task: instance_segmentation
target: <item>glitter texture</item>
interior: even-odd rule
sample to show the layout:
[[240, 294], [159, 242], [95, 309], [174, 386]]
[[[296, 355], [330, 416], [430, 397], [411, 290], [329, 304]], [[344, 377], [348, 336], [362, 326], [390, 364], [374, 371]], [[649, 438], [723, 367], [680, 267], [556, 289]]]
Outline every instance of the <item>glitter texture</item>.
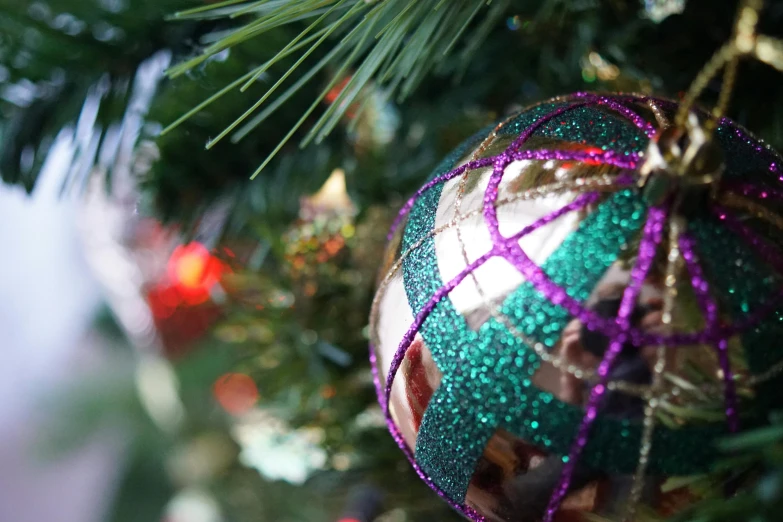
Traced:
[[609, 373], [627, 340], [627, 332], [630, 327], [630, 317], [639, 295], [644, 280], [652, 264], [656, 249], [662, 238], [663, 226], [666, 219], [666, 210], [661, 208], [652, 208], [645, 226], [636, 263], [631, 274], [631, 282], [624, 290], [617, 317], [617, 321], [621, 330], [612, 340], [609, 348], [599, 366], [597, 372], [599, 380], [592, 388], [585, 415], [577, 433], [576, 439], [569, 453], [569, 457], [547, 508], [547, 522], [553, 518], [568, 490], [574, 469], [587, 443], [589, 432], [598, 416], [599, 408], [606, 392]]
[[[682, 263], [681, 277], [690, 285], [703, 326], [695, 331], [647, 331], [631, 319], [662, 248], [662, 240], [675, 210], [668, 206], [648, 208], [640, 194], [628, 186], [650, 138], [677, 107], [673, 102], [636, 96], [577, 94], [541, 103], [502, 123], [485, 128], [452, 152], [402, 208], [389, 236], [402, 226], [401, 257], [392, 270], [400, 270], [412, 321], [390, 356], [387, 371], [381, 374], [373, 351], [372, 362], [379, 396], [391, 433], [422, 479], [461, 513], [478, 522], [485, 515], [465, 504], [469, 486], [490, 440], [499, 428], [559, 459], [562, 470], [546, 492], [550, 502], [539, 517], [551, 522], [584, 470], [635, 477], [633, 498], [640, 497], [643, 476], [689, 475], [707, 472], [715, 458], [712, 441], [729, 432], [763, 423], [764, 410], [782, 402], [765, 391], [781, 385], [780, 371], [759, 382], [753, 379], [779, 365], [783, 351], [774, 348], [783, 332], [783, 255], [745, 209], [713, 205], [712, 213], [683, 224], [683, 231], [671, 236]], [[646, 417], [617, 417], [604, 412], [614, 368], [627, 347], [657, 346], [656, 379], [650, 393], [659, 393], [665, 352], [696, 344], [710, 345], [715, 353], [725, 405], [726, 421], [654, 426], [657, 402], [647, 402]], [[570, 192], [574, 197], [507, 236], [503, 234], [504, 175], [529, 163], [575, 162], [619, 171], [612, 186]], [[725, 118], [717, 130], [717, 141], [724, 151], [726, 172], [720, 191], [741, 196], [762, 207], [783, 201], [779, 155]], [[591, 377], [583, 405], [566, 401], [535, 383], [544, 355], [554, 362], [565, 331], [572, 320], [607, 339], [607, 347]], [[417, 335], [423, 339], [441, 376], [421, 419], [414, 449], [406, 445], [388, 404], [404, 357]], [[471, 324], [448, 297], [461, 284], [480, 286], [475, 274], [490, 262], [504, 261], [523, 277], [523, 282], [497, 302], [485, 300], [484, 307], [494, 307], [480, 324]], [[467, 178], [484, 175], [483, 207], [474, 218], [482, 217], [491, 246], [482, 254], [469, 259], [464, 245], [472, 240], [458, 228], [467, 217], [443, 189], [459, 181], [461, 199]], [[464, 258], [464, 268], [444, 281], [439, 268], [437, 243], [439, 207], [445, 206], [453, 217], [462, 250], [447, 254]], [[622, 259], [631, 262], [629, 275], [615, 316], [602, 316], [589, 304], [600, 282]], [[537, 263], [519, 242], [543, 228], [577, 216], [574, 227], [541, 263]], [[756, 393], [756, 406], [743, 411], [737, 397], [729, 340], [739, 338]], [[479, 157], [495, 137], [512, 136], [512, 144], [495, 156]], [[527, 147], [534, 138], [547, 138], [546, 147]], [[373, 303], [373, 314], [395, 313]], [[472, 159], [456, 166], [473, 151]]]

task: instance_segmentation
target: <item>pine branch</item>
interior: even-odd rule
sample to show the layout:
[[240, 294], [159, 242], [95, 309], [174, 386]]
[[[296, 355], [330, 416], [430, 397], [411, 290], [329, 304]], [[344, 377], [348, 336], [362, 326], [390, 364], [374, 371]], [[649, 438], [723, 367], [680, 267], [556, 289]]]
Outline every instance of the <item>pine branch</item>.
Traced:
[[136, 92], [137, 74], [145, 63], [160, 57], [159, 53], [183, 51], [189, 40], [213, 29], [205, 24], [188, 23], [177, 26], [162, 22], [164, 13], [179, 8], [186, 0], [137, 0], [131, 5], [111, 3], [76, 2], [71, 0], [50, 0], [46, 2], [20, 2], [13, 0], [0, 0], [0, 160], [0, 175], [4, 182], [22, 185], [32, 192], [50, 148], [63, 129], [71, 128], [80, 120], [83, 127], [90, 127], [91, 134], [80, 143], [75, 143], [74, 166], [63, 188], [82, 184], [78, 174], [88, 172], [98, 162], [110, 172], [116, 155], [105, 139], [110, 127], [122, 121], [130, 111], [139, 110], [130, 106]]
[[783, 492], [780, 487], [783, 482], [783, 417], [778, 413], [773, 413], [770, 417], [771, 424], [725, 438], [718, 446], [725, 456], [707, 477], [718, 488], [713, 495], [690, 508], [674, 516], [670, 522], [732, 522], [740, 520], [767, 522], [780, 521], [780, 513], [783, 508]]
[[[490, 7], [482, 0], [392, 0], [378, 1], [354, 0], [267, 0], [247, 1], [227, 0], [210, 6], [201, 6], [177, 13], [171, 18], [179, 20], [250, 17], [244, 24], [205, 48], [201, 54], [171, 68], [168, 73], [170, 77], [180, 76], [218, 53], [261, 35], [274, 28], [307, 20], [313, 20], [273, 58], [260, 67], [239, 78], [169, 125], [162, 133], [167, 133], [232, 89], [244, 91], [284, 57], [294, 54], [299, 57], [276, 82], [241, 115], [206, 145], [207, 150], [230, 134], [234, 143], [268, 120], [275, 111], [321, 71], [336, 70], [329, 85], [316, 98], [299, 120], [250, 177], [255, 177], [299, 130], [341, 80], [347, 79], [336, 98], [312, 125], [300, 143], [300, 147], [323, 141], [343, 119], [349, 107], [363, 106], [362, 96], [369, 85], [384, 92], [386, 97], [396, 96], [401, 101], [410, 96], [430, 72], [455, 72], [445, 69], [445, 59], [464, 43], [459, 62], [467, 63], [510, 4], [510, 0], [495, 0]], [[305, 65], [322, 45], [330, 45], [330, 50], [316, 62]], [[290, 77], [298, 79], [274, 100], [269, 100]], [[482, 18], [471, 33], [475, 20]], [[266, 102], [266, 107], [256, 114]]]

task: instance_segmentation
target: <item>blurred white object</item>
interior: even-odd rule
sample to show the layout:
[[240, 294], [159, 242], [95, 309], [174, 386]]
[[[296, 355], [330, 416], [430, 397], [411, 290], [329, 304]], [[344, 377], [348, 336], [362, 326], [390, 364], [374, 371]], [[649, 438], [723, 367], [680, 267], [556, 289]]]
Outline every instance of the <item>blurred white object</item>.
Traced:
[[61, 178], [51, 166], [68, 160], [70, 145], [66, 140], [58, 140], [35, 194], [30, 198], [20, 189], [0, 185], [0, 243], [3, 253], [0, 257], [0, 342], [2, 358], [0, 365], [0, 520], [7, 522], [39, 522], [43, 520], [62, 522], [96, 522], [102, 519], [113, 490], [117, 464], [117, 448], [103, 441], [89, 443], [75, 453], [57, 461], [45, 461], [38, 455], [47, 420], [41, 408], [41, 401], [81, 374], [97, 354], [96, 346], [85, 341], [99, 301], [99, 291], [81, 255], [74, 223], [74, 201], [58, 199]]
[[671, 15], [680, 14], [685, 10], [685, 0], [645, 0], [645, 13], [647, 17], [657, 24], [661, 22]]
[[223, 520], [218, 503], [208, 492], [193, 488], [184, 490], [177, 494], [170, 502], [167, 507], [163, 522], [222, 522]]
[[241, 448], [240, 461], [245, 465], [256, 469], [261, 475], [270, 480], [283, 480], [293, 484], [303, 484], [314, 472], [323, 468], [327, 460], [326, 452], [319, 445], [323, 438], [323, 431], [319, 429], [306, 429], [292, 430], [286, 423], [269, 412], [261, 410], [254, 410], [233, 427], [233, 435]]

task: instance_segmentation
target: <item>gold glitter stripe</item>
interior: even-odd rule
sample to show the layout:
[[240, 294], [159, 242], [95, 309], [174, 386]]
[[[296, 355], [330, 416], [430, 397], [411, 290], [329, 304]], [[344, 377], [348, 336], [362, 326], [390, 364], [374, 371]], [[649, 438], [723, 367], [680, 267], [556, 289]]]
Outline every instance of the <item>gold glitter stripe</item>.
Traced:
[[653, 113], [660, 128], [666, 128], [670, 126], [668, 119], [661, 109], [658, 106], [653, 99], [648, 98], [647, 103], [650, 109]]

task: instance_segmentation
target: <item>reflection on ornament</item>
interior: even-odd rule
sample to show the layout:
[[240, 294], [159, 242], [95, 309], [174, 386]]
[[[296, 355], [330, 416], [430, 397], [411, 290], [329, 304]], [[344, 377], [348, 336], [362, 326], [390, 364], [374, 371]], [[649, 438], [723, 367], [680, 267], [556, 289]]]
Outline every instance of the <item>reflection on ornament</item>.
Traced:
[[245, 417], [233, 430], [234, 437], [241, 447], [240, 460], [243, 464], [254, 468], [266, 478], [272, 480], [282, 480], [295, 484], [303, 484], [313, 472], [323, 469], [327, 461], [327, 454], [319, 445], [323, 439], [323, 431], [319, 429], [306, 429], [292, 430], [286, 423], [269, 412], [257, 410]]
[[[714, 140], [725, 167], [718, 177], [711, 161], [690, 162], [688, 172], [697, 169], [694, 183], [674, 178], [675, 166], [644, 164], [650, 143], [672, 155], [658, 122], [673, 121], [676, 103], [635, 95], [579, 94], [541, 103], [470, 139], [443, 162], [428, 182], [404, 206], [389, 238], [388, 255], [370, 318], [371, 338], [380, 401], [395, 439], [425, 481], [471, 520], [528, 522], [583, 520], [585, 513], [611, 519], [637, 520], [632, 511], [637, 499], [651, 516], [663, 517], [698, 500], [704, 491], [682, 477], [706, 473], [715, 459], [715, 441], [729, 432], [765, 422], [765, 413], [783, 402], [780, 392], [783, 351], [774, 340], [783, 335], [783, 255], [777, 246], [783, 234], [776, 219], [783, 209], [781, 157], [726, 119], [722, 121]], [[735, 205], [740, 197], [754, 205]]]
[[257, 402], [259, 398], [259, 393], [256, 384], [250, 376], [240, 373], [227, 373], [218, 378], [213, 385], [213, 394], [215, 398], [225, 411], [233, 415], [239, 416], [250, 411]]

